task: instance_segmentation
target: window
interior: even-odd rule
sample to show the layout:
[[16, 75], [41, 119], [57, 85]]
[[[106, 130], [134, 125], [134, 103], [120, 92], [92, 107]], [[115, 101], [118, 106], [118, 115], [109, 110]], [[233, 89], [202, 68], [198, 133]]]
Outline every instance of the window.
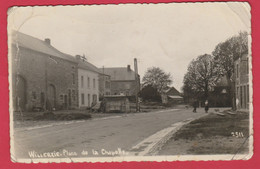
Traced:
[[247, 74], [249, 74], [249, 62], [248, 64], [249, 59], [247, 57], [246, 66], [247, 71], [246, 69]]
[[81, 86], [83, 89], [84, 85], [84, 78], [85, 77], [81, 76]]
[[63, 103], [64, 102], [64, 98], [63, 95], [60, 95], [60, 102]]
[[72, 105], [71, 100], [72, 100], [71, 89], [68, 89], [68, 103], [70, 107]]
[[75, 91], [76, 90], [72, 90], [72, 100], [75, 101], [76, 100]]
[[236, 64], [236, 77], [239, 78], [239, 66], [240, 65]]
[[236, 92], [237, 96], [235, 97], [239, 98], [239, 87], [237, 87], [237, 94]]
[[88, 106], [90, 106], [90, 94], [88, 94]]
[[82, 92], [81, 97], [81, 104], [84, 105], [85, 104], [84, 95]]
[[246, 87], [245, 85], [243, 91], [244, 89], [244, 108], [248, 107], [247, 106], [247, 98]]
[[249, 85], [247, 85], [247, 108], [249, 108]]
[[75, 84], [75, 75], [76, 74], [72, 73], [72, 84]]
[[93, 94], [95, 95], [92, 95], [92, 102], [94, 105], [97, 101], [97, 95]]
[[97, 87], [96, 86], [96, 84], [94, 83], [96, 83], [94, 78], [93, 81], [93, 88]]
[[87, 80], [88, 86], [89, 89], [90, 87], [90, 80], [89, 76]]
[[240, 106], [242, 109], [243, 105], [243, 90], [242, 92], [243, 89], [241, 85], [240, 87]]

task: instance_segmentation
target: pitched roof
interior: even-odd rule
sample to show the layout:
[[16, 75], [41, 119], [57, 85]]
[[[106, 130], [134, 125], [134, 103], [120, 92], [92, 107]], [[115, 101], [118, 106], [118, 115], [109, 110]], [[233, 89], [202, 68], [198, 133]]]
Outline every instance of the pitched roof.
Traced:
[[44, 41], [17, 31], [13, 31], [12, 34], [12, 44], [29, 49], [42, 53], [49, 55], [54, 56], [67, 60], [74, 62], [77, 62], [73, 56], [63, 53], [58, 50], [49, 44]]
[[100, 70], [95, 66], [92, 64], [86, 61], [80, 60], [78, 60], [78, 67], [82, 69], [88, 70], [93, 72], [100, 73], [101, 74]]
[[131, 80], [135, 80], [135, 73], [134, 71], [130, 69], [129, 71], [127, 68], [128, 67], [111, 67], [113, 68], [99, 68], [100, 71], [103, 72], [103, 69], [104, 69], [104, 73], [111, 76], [111, 80], [118, 81]]
[[166, 93], [168, 94], [166, 95], [175, 96], [180, 96], [180, 92], [176, 89], [173, 87], [171, 87]]
[[220, 86], [218, 87], [223, 86], [228, 86], [228, 79], [226, 75], [224, 76], [222, 76], [219, 81], [216, 85], [216, 86]]

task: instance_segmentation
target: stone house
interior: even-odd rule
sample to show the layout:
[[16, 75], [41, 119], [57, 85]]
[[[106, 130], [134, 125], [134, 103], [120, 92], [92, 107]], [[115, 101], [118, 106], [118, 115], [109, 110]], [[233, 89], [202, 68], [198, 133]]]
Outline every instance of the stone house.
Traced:
[[140, 87], [140, 76], [133, 71], [130, 66], [129, 64], [127, 67], [120, 67], [104, 68], [100, 68], [100, 71], [110, 76], [111, 80], [111, 90], [110, 94], [113, 95], [117, 95], [134, 96], [136, 92], [136, 89], [139, 93]]
[[100, 75], [99, 69], [90, 63], [86, 61], [81, 59], [81, 56], [77, 55], [76, 58], [78, 62], [78, 90], [79, 96], [78, 94], [79, 104], [79, 108], [82, 108], [91, 107], [96, 104], [99, 99], [99, 73]]
[[234, 68], [235, 76], [235, 92], [237, 103], [237, 109], [249, 109], [250, 96], [249, 85], [249, 55], [246, 53], [242, 55], [242, 57], [237, 58], [234, 60], [234, 64], [235, 70]]
[[104, 73], [104, 69], [103, 68], [98, 70], [100, 71], [99, 75], [99, 94], [100, 98], [103, 98], [105, 96], [111, 95], [111, 77], [108, 75]]
[[166, 103], [175, 104], [183, 103], [184, 102], [183, 95], [182, 97], [180, 93], [175, 87], [171, 87], [163, 94], [162, 95], [162, 103]]
[[[229, 85], [227, 76], [222, 76], [216, 84], [216, 87], [215, 85], [214, 90], [209, 92], [209, 99], [208, 97], [209, 106], [214, 107], [231, 107], [232, 105], [231, 89], [231, 85]], [[204, 106], [204, 103], [203, 104]]]
[[12, 86], [11, 95], [12, 99], [11, 99], [14, 111], [28, 111], [48, 109], [52, 110], [76, 108], [78, 105], [78, 87], [77, 62], [74, 57], [63, 53], [58, 50], [51, 45], [51, 40], [49, 39], [41, 40], [19, 32], [14, 31], [10, 36], [11, 40], [11, 45], [9, 48], [9, 65], [10, 69], [9, 69], [11, 88]]

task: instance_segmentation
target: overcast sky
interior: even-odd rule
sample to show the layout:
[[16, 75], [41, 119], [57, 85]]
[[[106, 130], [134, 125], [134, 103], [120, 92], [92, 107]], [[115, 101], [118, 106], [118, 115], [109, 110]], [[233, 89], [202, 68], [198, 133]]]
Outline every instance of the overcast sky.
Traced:
[[232, 2], [226, 3], [221, 2], [217, 3], [181, 3], [159, 4], [132, 4], [110, 5], [75, 6], [35, 7], [22, 7], [14, 8], [9, 11], [9, 30], [13, 29], [41, 39], [50, 38], [53, 46], [63, 52], [74, 56], [78, 54], [82, 55], [85, 54], [89, 62], [99, 67], [126, 67], [129, 63], [134, 69], [134, 58], [137, 58], [139, 73], [142, 78], [148, 67], [156, 66], [161, 68], [166, 72], [171, 72], [173, 79], [173, 86], [180, 90], [182, 86], [182, 81], [188, 65], [193, 58], [206, 53], [211, 54], [217, 44], [242, 31], [246, 31], [250, 32], [251, 27], [250, 18], [250, 7], [247, 3], [237, 2]]

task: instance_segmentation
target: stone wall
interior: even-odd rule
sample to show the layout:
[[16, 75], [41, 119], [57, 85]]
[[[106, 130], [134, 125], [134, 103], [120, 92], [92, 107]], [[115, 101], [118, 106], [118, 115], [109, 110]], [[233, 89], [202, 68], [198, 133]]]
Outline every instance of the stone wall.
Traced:
[[136, 87], [136, 81], [132, 80], [133, 81], [111, 81], [111, 94], [114, 95], [118, 95], [123, 94], [129, 96], [135, 95]]
[[[73, 62], [62, 59], [57, 57], [46, 55], [46, 54], [20, 47], [18, 48], [14, 45], [12, 45], [12, 55], [9, 59], [11, 64], [12, 78], [11, 77], [13, 91], [12, 95], [13, 99], [13, 105], [15, 110], [19, 110], [19, 106], [23, 110], [31, 111], [34, 107], [39, 107], [43, 108], [45, 105], [45, 100], [48, 96], [47, 107], [58, 109], [76, 108], [78, 104], [78, 93], [77, 86], [78, 88], [77, 64]], [[21, 82], [22, 81], [18, 79], [23, 79], [25, 84], [20, 87]], [[18, 102], [24, 102], [24, 105], [17, 106]], [[17, 96], [19, 95], [23, 95], [24, 92], [25, 96], [19, 99]], [[26, 90], [23, 92], [19, 91], [22, 89]], [[46, 91], [49, 93], [46, 95]], [[24, 101], [20, 99], [25, 99]]]

